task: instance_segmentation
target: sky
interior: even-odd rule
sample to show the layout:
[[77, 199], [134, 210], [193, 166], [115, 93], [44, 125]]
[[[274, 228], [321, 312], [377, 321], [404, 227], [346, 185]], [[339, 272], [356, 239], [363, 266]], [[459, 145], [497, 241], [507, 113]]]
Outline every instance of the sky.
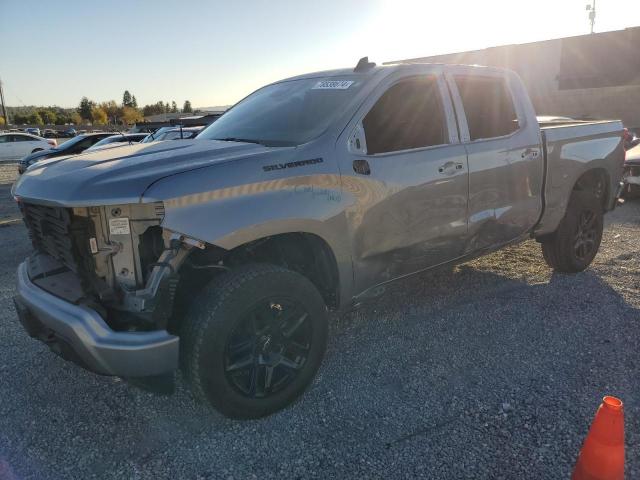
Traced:
[[[139, 105], [174, 100], [181, 106], [188, 98], [195, 108], [232, 104], [263, 85], [290, 76], [319, 70], [355, 66], [359, 58], [366, 55], [378, 64], [387, 61], [584, 34], [590, 31], [585, 5], [592, 0], [314, 0], [172, 1], [158, 0], [80, 0], [46, 1], [0, 0], [0, 75], [5, 91], [5, 100], [8, 106], [39, 105], [77, 106], [82, 95], [98, 102], [114, 99], [120, 104], [125, 88], [135, 95]], [[640, 10], [636, 0], [597, 0], [596, 33], [640, 25]]]

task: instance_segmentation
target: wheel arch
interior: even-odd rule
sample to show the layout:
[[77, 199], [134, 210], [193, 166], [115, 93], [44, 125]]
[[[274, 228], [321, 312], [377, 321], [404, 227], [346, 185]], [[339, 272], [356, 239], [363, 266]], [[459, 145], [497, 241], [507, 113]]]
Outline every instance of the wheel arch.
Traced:
[[611, 181], [609, 173], [604, 167], [596, 167], [595, 168], [591, 168], [582, 173], [579, 178], [575, 181], [572, 191], [591, 191], [600, 202], [604, 211], [608, 210], [608, 201], [611, 190]]
[[193, 249], [180, 273], [188, 276], [196, 273], [202, 276], [202, 270], [209, 270], [210, 276], [251, 263], [267, 263], [281, 266], [296, 272], [308, 278], [320, 292], [327, 306], [331, 309], [340, 309], [350, 288], [351, 268], [350, 259], [345, 262], [326, 239], [314, 232], [302, 231], [277, 233], [261, 236], [229, 247], [229, 243], [225, 242], [225, 247], [207, 243], [204, 249]]
[[594, 190], [597, 183], [601, 180], [602, 192], [595, 195], [599, 198], [604, 213], [610, 210], [615, 206], [615, 187], [613, 183], [612, 173], [604, 160], [593, 160], [586, 167], [562, 180], [557, 178], [555, 184], [552, 177], [547, 180], [552, 183], [546, 187], [545, 192], [546, 203], [542, 217], [533, 232], [533, 237], [539, 240], [543, 240], [547, 236], [555, 232], [566, 213], [572, 192]]

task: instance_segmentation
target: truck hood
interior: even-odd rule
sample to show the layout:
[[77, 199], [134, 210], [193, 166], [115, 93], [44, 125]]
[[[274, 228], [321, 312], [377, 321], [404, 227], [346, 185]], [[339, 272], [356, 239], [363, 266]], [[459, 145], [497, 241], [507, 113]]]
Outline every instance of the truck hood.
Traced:
[[173, 140], [169, 141], [129, 145], [117, 148], [87, 152], [77, 155], [52, 159], [39, 162], [27, 170], [13, 186], [12, 193], [23, 200], [36, 203], [71, 207], [134, 203], [140, 202], [143, 192], [153, 183], [161, 178], [195, 169], [248, 157], [262, 155], [274, 150], [282, 149], [253, 144], [210, 140]]

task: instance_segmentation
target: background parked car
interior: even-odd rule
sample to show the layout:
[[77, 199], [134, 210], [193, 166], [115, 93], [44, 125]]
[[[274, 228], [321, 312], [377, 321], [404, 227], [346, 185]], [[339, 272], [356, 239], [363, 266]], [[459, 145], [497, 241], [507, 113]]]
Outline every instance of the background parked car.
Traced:
[[155, 141], [165, 140], [188, 139], [194, 138], [204, 127], [190, 127], [181, 129], [178, 127], [164, 127], [149, 135], [143, 141], [143, 143], [147, 143]]
[[47, 159], [61, 156], [79, 154], [96, 143], [103, 139], [113, 135], [111, 132], [104, 132], [92, 134], [79, 135], [71, 139], [56, 147], [46, 151], [39, 151], [27, 156], [21, 160], [18, 166], [18, 170], [21, 175], [28, 167], [34, 163]]
[[45, 138], [56, 138], [59, 136], [57, 131], [52, 129], [44, 129], [41, 134], [42, 137]]
[[640, 137], [636, 136], [635, 133], [627, 128], [625, 128], [624, 131], [624, 146], [625, 150], [627, 150], [631, 149], [640, 144]]
[[58, 137], [61, 138], [72, 138], [76, 136], [77, 135], [77, 131], [73, 128], [68, 128], [62, 132], [58, 132]]
[[87, 149], [87, 151], [91, 151], [118, 146], [120, 146], [123, 144], [136, 143], [140, 142], [145, 139], [149, 135], [146, 133], [136, 133], [132, 134], [115, 134], [103, 139], [96, 143], [92, 146]]
[[32, 153], [47, 150], [57, 145], [56, 140], [49, 140], [26, 133], [5, 133], [0, 135], [0, 161], [5, 160], [17, 160]]
[[626, 151], [623, 179], [625, 183], [625, 198], [631, 199], [632, 198], [638, 198], [640, 195], [640, 143]]
[[34, 135], [39, 136], [41, 135], [40, 130], [39, 128], [34, 127], [30, 127], [25, 129], [25, 132]]

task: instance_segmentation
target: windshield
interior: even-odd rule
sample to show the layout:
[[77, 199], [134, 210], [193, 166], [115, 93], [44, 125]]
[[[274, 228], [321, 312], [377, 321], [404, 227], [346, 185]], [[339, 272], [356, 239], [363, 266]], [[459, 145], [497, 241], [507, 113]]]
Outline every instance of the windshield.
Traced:
[[118, 136], [107, 137], [101, 140], [94, 144], [92, 148], [116, 142], [125, 142], [129, 140], [125, 138], [124, 138], [120, 135], [116, 135]]
[[87, 138], [87, 137], [81, 135], [72, 138], [66, 141], [54, 149], [59, 150], [65, 150], [71, 147], [72, 147], [81, 141]]
[[148, 135], [141, 143], [148, 143], [159, 140], [163, 133], [169, 131], [175, 127], [162, 127], [160, 128], [154, 132]]
[[179, 129], [178, 130], [166, 132], [160, 136], [157, 140], [166, 140], [185, 139], [189, 139], [194, 137], [197, 132], [185, 130], [181, 133]]
[[326, 79], [313, 78], [288, 81], [267, 86], [255, 92], [235, 106], [198, 135], [198, 139], [226, 140], [231, 141], [247, 141], [272, 146], [293, 146], [308, 142], [323, 133], [328, 127], [344, 110], [360, 89], [363, 82], [361, 77], [345, 75]]

